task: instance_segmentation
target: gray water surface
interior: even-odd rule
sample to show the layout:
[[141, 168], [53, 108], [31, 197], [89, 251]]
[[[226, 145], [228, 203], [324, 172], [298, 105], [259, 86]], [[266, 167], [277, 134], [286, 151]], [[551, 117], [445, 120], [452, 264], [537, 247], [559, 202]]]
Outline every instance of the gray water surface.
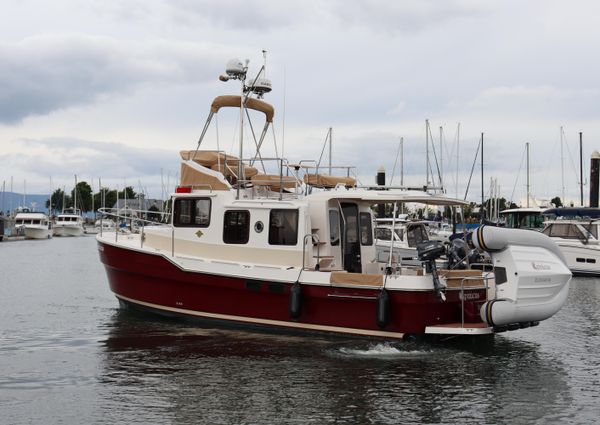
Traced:
[[600, 415], [600, 279], [573, 279], [568, 302], [557, 315], [534, 328], [496, 335], [490, 342], [464, 341], [440, 344], [369, 341], [362, 339], [270, 334], [251, 331], [213, 328], [120, 309], [109, 289], [93, 237], [0, 243], [0, 424], [80, 424], [85, 423], [220, 424], [325, 423], [396, 424], [400, 423], [495, 424], [598, 423]]

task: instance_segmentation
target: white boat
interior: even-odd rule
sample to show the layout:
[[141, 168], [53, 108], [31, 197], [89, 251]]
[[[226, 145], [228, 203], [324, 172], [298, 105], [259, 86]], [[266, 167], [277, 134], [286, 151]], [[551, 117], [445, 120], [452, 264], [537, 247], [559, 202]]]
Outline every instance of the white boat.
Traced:
[[[471, 237], [471, 248], [490, 252], [493, 271], [450, 269], [438, 270], [436, 262], [447, 250], [441, 241], [424, 242], [418, 245], [419, 266], [405, 266], [388, 257], [387, 262], [378, 261], [373, 230], [373, 204], [395, 204], [415, 202], [442, 205], [461, 201], [384, 187], [358, 187], [350, 174], [351, 167], [344, 167], [344, 176], [323, 175], [275, 156], [270, 170], [265, 156], [260, 157], [260, 149], [274, 117], [274, 107], [258, 98], [271, 89], [259, 76], [246, 86], [247, 65], [233, 59], [221, 81], [240, 80], [243, 94], [215, 97], [196, 150], [182, 151], [180, 181], [170, 200], [173, 212], [167, 225], [148, 223], [137, 233], [108, 232], [97, 235], [99, 258], [104, 265], [110, 287], [122, 305], [160, 314], [238, 326], [399, 339], [415, 335], [459, 335], [480, 336], [532, 326], [554, 315], [566, 301], [571, 275], [556, 245], [544, 234], [482, 225]], [[264, 113], [266, 121], [253, 154], [244, 156], [242, 130], [238, 157], [216, 150], [199, 150], [211, 120], [222, 108], [239, 108], [241, 121], [251, 117], [247, 110]]]
[[46, 214], [37, 212], [18, 212], [15, 217], [15, 226], [17, 233], [23, 235], [28, 239], [47, 239], [52, 237], [52, 225]]
[[66, 236], [82, 236], [84, 233], [84, 221], [83, 217], [79, 214], [77, 210], [72, 209], [70, 210], [66, 210], [56, 216], [54, 226], [54, 235], [63, 237]]
[[504, 226], [509, 228], [524, 229], [540, 231], [544, 228], [544, 218], [541, 214], [548, 209], [547, 208], [539, 207], [526, 207], [522, 208], [515, 208], [503, 210], [499, 213], [501, 218], [504, 222]]
[[393, 250], [394, 262], [398, 262], [402, 265], [420, 265], [421, 261], [418, 259], [417, 246], [419, 243], [429, 241], [429, 237], [427, 229], [424, 223], [417, 221], [411, 221], [400, 218], [396, 220], [389, 218], [379, 218], [375, 220], [375, 243], [378, 261], [383, 262], [387, 262], [390, 254], [390, 246]]
[[567, 207], [544, 210], [544, 216], [549, 218], [546, 222], [542, 232], [555, 241], [565, 258], [567, 265], [574, 275], [600, 276], [600, 208], [573, 208]]
[[94, 225], [95, 231], [95, 233], [98, 233], [102, 231], [114, 231], [116, 226], [114, 221], [110, 219], [104, 218], [103, 219], [99, 219], [95, 221]]

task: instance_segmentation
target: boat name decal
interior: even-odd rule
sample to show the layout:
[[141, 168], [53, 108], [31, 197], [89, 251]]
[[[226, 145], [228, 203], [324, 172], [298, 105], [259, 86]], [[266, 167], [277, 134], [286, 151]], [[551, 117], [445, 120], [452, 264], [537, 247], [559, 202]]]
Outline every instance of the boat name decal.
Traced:
[[547, 264], [532, 262], [532, 267], [536, 270], [551, 270], [551, 266]]
[[463, 299], [466, 300], [479, 300], [480, 298], [480, 294], [478, 293], [464, 293], [463, 295]]

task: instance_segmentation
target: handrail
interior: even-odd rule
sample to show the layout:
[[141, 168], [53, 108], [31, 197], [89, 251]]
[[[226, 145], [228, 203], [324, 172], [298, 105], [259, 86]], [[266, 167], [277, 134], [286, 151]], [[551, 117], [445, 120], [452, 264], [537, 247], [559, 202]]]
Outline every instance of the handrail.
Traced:
[[303, 240], [303, 251], [302, 255], [303, 259], [302, 267], [302, 271], [306, 269], [305, 257], [306, 245], [306, 241], [307, 237], [311, 237], [311, 241], [312, 239], [313, 233], [308, 233], [304, 235]]

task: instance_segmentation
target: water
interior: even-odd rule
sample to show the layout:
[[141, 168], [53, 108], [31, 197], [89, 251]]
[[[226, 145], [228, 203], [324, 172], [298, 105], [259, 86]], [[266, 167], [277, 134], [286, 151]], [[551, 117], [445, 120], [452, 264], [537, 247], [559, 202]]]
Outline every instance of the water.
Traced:
[[88, 424], [117, 423], [182, 424], [358, 423], [363, 424], [433, 423], [491, 423], [496, 424], [597, 423], [600, 412], [600, 279], [574, 279], [568, 302], [556, 316], [534, 328], [498, 335], [486, 345], [466, 341], [447, 344], [389, 343], [359, 339], [277, 335], [237, 330], [215, 329], [118, 309], [118, 303], [109, 290], [103, 268], [99, 262], [94, 237], [83, 237], [38, 241], [0, 242], [0, 424]]

